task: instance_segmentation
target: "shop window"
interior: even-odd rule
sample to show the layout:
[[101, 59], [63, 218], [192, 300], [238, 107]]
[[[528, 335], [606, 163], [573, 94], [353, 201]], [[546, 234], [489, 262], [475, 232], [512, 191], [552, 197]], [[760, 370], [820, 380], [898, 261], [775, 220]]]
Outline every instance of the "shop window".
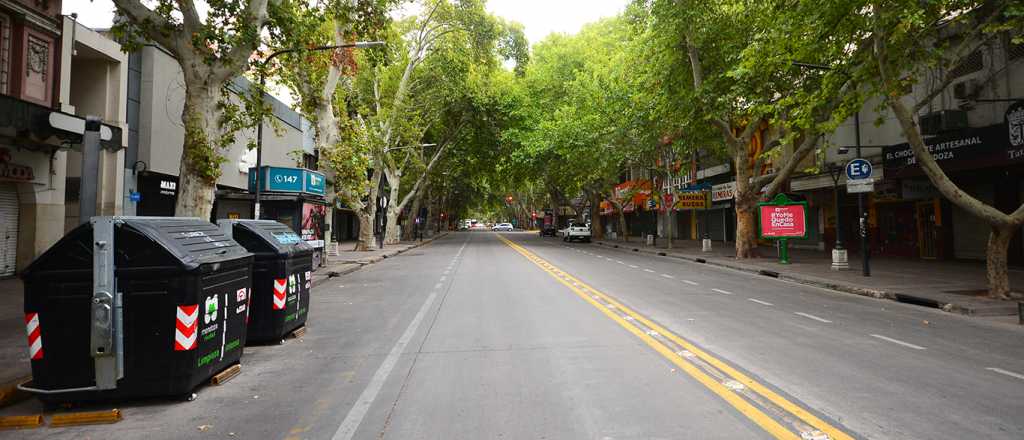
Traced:
[[980, 71], [984, 68], [984, 61], [982, 52], [980, 50], [976, 50], [962, 59], [957, 65], [950, 69], [947, 75], [951, 78], [956, 78]]
[[4, 14], [0, 14], [0, 94], [8, 94], [9, 71], [10, 67], [11, 23], [10, 17]]

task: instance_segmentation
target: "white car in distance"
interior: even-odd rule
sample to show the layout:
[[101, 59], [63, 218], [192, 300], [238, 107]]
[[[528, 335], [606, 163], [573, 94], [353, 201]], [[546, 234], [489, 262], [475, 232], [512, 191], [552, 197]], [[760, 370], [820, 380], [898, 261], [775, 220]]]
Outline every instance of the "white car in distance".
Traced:
[[589, 224], [581, 225], [569, 223], [568, 227], [558, 232], [562, 235], [563, 241], [568, 242], [574, 241], [591, 242], [591, 232]]
[[505, 231], [510, 232], [514, 230], [514, 226], [509, 223], [498, 223], [492, 227], [492, 231]]

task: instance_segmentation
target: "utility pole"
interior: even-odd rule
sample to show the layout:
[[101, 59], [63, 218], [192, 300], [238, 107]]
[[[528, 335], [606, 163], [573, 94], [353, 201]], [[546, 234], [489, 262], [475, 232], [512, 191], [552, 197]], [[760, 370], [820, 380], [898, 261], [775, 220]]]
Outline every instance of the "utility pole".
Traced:
[[[868, 240], [868, 214], [864, 209], [864, 193], [858, 193], [858, 204], [859, 230], [862, 259], [862, 274], [866, 277], [871, 276], [870, 269], [870, 250]], [[854, 114], [856, 158], [862, 158], [859, 110]]]

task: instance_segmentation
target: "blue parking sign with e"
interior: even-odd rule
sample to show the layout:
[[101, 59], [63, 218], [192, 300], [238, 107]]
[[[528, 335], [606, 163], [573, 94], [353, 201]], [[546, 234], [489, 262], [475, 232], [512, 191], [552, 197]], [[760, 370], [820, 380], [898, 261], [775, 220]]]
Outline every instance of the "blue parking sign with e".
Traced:
[[863, 159], [852, 159], [846, 166], [846, 174], [849, 180], [860, 180], [870, 178], [873, 170], [870, 161]]

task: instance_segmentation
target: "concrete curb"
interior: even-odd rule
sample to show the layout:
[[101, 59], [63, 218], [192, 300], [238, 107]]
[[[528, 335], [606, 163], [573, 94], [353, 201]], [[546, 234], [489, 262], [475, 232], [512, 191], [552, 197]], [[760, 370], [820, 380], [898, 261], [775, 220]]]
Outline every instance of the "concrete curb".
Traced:
[[366, 259], [356, 260], [348, 260], [339, 263], [353, 266], [337, 270], [331, 270], [325, 267], [323, 272], [314, 276], [310, 286], [315, 287], [332, 278], [350, 274], [361, 269], [366, 266], [398, 255], [408, 251], [428, 244], [436, 240], [447, 236], [450, 232], [446, 232], [422, 241], [401, 249], [392, 250]]
[[912, 305], [939, 309], [946, 312], [970, 316], [1004, 316], [996, 315], [978, 314], [976, 310], [953, 303], [947, 303], [928, 298], [891, 291], [833, 282], [815, 277], [803, 276], [765, 270], [759, 267], [721, 261], [716, 258], [706, 258], [670, 253], [657, 249], [649, 249], [630, 244], [624, 245], [599, 241], [593, 241], [596, 244], [623, 251], [631, 251], [672, 258], [699, 264], [703, 264], [751, 273], [840, 292], [880, 299], [890, 300]]

